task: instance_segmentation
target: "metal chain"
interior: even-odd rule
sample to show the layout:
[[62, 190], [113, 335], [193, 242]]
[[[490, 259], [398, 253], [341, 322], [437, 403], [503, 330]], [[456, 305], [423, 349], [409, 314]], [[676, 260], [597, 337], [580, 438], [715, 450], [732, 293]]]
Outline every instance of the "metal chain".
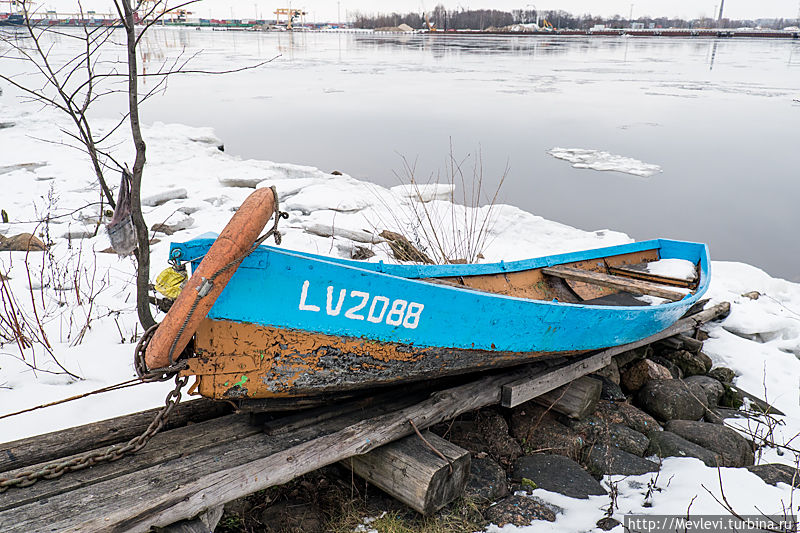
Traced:
[[0, 493], [4, 492], [11, 487], [27, 487], [42, 479], [52, 479], [57, 478], [68, 472], [84, 469], [98, 463], [115, 461], [127, 455], [140, 450], [163, 428], [170, 413], [179, 402], [181, 398], [181, 389], [187, 384], [189, 377], [183, 377], [175, 375], [176, 387], [170, 391], [165, 400], [165, 406], [161, 409], [145, 431], [125, 444], [112, 446], [102, 451], [95, 451], [65, 461], [52, 463], [38, 469], [20, 472], [9, 478], [0, 478]]

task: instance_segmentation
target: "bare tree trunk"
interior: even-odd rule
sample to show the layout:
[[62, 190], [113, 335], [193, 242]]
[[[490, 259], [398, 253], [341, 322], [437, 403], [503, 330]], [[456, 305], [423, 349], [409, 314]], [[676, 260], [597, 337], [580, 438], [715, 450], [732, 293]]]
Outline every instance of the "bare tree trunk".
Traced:
[[139, 320], [144, 329], [148, 329], [156, 323], [151, 313], [148, 296], [150, 265], [150, 255], [148, 229], [142, 215], [140, 195], [143, 171], [146, 160], [146, 146], [141, 133], [138, 105], [139, 101], [138, 88], [138, 68], [136, 52], [136, 37], [134, 15], [130, 0], [122, 0], [122, 5], [124, 12], [124, 25], [127, 37], [129, 118], [136, 152], [135, 162], [132, 171], [131, 194], [131, 213], [136, 232], [138, 245], [135, 254], [137, 261], [137, 276], [136, 280], [137, 300], [137, 312]]

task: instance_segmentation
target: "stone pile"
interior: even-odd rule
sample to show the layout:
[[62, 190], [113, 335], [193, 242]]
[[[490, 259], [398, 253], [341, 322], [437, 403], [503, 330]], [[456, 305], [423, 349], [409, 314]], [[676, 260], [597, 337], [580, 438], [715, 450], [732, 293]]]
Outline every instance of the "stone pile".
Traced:
[[[793, 469], [782, 465], [754, 465], [755, 444], [723, 423], [723, 419], [738, 416], [746, 398], [750, 408], [778, 415], [783, 414], [757, 398], [733, 386], [735, 372], [725, 367], [712, 368], [712, 361], [702, 350], [702, 340], [679, 336], [616, 356], [611, 364], [590, 376], [603, 382], [603, 392], [594, 412], [580, 420], [571, 419], [530, 401], [511, 410], [487, 409], [476, 412], [472, 420], [461, 420], [441, 429], [446, 438], [473, 453], [472, 476], [467, 488], [468, 496], [490, 505], [483, 514], [501, 527], [505, 524], [528, 525], [533, 520], [554, 521], [559, 510], [539, 499], [521, 496], [519, 492], [541, 488], [579, 499], [607, 493], [599, 481], [605, 475], [639, 475], [659, 471], [662, 457], [694, 457], [710, 466], [746, 468], [769, 483], [793, 483]], [[613, 528], [618, 522], [606, 517], [598, 527]]]

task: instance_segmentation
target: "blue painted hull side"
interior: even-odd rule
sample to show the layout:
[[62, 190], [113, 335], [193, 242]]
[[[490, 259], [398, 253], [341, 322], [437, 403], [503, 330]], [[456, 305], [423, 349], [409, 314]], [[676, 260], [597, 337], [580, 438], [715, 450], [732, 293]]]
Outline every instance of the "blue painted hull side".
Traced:
[[[209, 313], [210, 318], [412, 345], [416, 347], [438, 347], [506, 352], [557, 352], [590, 350], [633, 342], [663, 330], [679, 319], [706, 291], [709, 279], [709, 259], [707, 247], [701, 244], [659, 239], [631, 244], [512, 262], [476, 265], [397, 265], [358, 262], [262, 246], [244, 261]], [[696, 291], [682, 300], [655, 306], [592, 306], [525, 299], [430, 283], [417, 279], [512, 272], [616, 255], [659, 248], [660, 257], [686, 259], [700, 265], [700, 282]], [[193, 260], [196, 264], [213, 243], [213, 239], [197, 239], [173, 245], [171, 256], [180, 261]]]

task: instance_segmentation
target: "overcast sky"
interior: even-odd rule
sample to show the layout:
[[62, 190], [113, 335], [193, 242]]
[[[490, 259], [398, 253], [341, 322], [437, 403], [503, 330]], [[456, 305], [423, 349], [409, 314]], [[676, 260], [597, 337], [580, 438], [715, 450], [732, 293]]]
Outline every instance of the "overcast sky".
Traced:
[[[505, 0], [383, 0], [342, 0], [339, 6], [343, 20], [349, 11], [359, 11], [371, 13], [384, 12], [401, 12], [431, 10], [439, 2], [452, 9], [462, 8], [467, 9], [490, 8], [503, 10], [522, 9], [535, 5], [540, 10], [561, 9], [577, 14], [589, 13], [606, 16], [620, 15], [627, 18], [633, 4], [633, 16], [658, 16], [679, 17], [688, 19], [714, 15], [721, 0], [541, 0], [534, 2]], [[269, 18], [276, 7], [289, 7], [302, 8], [309, 12], [308, 21], [337, 21], [337, 0], [203, 0], [190, 8], [199, 16], [205, 18], [211, 15], [218, 18], [252, 18], [256, 16]], [[724, 16], [735, 19], [760, 18], [797, 18], [800, 0], [725, 0]], [[73, 12], [77, 4], [76, 0], [41, 0], [36, 6], [40, 9], [54, 9], [60, 12]], [[109, 12], [111, 3], [107, 0], [83, 0], [84, 9], [94, 9], [100, 12]], [[169, 0], [178, 4], [181, 0]]]

